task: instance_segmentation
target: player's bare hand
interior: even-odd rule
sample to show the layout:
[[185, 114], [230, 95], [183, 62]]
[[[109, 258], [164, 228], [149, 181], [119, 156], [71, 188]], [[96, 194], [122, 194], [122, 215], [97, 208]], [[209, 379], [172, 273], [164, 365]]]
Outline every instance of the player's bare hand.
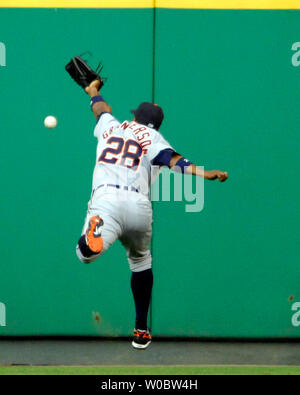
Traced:
[[227, 180], [228, 178], [228, 172], [224, 172], [220, 171], [218, 174], [218, 180], [221, 182], [223, 182]]
[[223, 172], [219, 170], [214, 170], [210, 171], [206, 171], [205, 174], [205, 178], [210, 180], [214, 180], [218, 179], [221, 182], [223, 182], [227, 180], [228, 176], [228, 172]]
[[98, 80], [94, 80], [90, 85], [85, 88], [85, 92], [91, 96], [98, 94], [101, 82]]

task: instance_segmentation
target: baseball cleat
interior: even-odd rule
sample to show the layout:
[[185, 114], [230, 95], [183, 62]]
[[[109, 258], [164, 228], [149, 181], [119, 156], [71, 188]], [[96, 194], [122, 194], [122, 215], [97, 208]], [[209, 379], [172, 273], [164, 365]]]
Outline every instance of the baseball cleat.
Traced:
[[100, 253], [103, 247], [103, 240], [101, 236], [104, 223], [102, 219], [98, 216], [94, 216], [89, 220], [89, 224], [85, 237], [86, 242], [91, 251], [95, 252], [96, 254]]
[[134, 333], [133, 337], [132, 346], [136, 349], [142, 350], [147, 348], [150, 345], [152, 338], [151, 334], [149, 330], [144, 330], [134, 329]]

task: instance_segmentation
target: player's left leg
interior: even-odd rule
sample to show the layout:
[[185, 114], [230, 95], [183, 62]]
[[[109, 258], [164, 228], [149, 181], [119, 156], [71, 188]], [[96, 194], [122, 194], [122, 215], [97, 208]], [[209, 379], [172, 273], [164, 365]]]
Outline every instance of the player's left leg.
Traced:
[[105, 206], [105, 201], [100, 208], [89, 210], [86, 218], [81, 237], [79, 239], [76, 248], [76, 253], [81, 262], [86, 263], [90, 263], [94, 261], [104, 253], [118, 238], [121, 232], [120, 224], [115, 220]]
[[80, 238], [76, 249], [77, 255], [82, 262], [88, 263], [96, 259], [101, 253], [103, 249], [103, 244], [102, 231], [104, 223], [100, 216], [94, 216], [89, 219], [87, 228], [84, 234]]

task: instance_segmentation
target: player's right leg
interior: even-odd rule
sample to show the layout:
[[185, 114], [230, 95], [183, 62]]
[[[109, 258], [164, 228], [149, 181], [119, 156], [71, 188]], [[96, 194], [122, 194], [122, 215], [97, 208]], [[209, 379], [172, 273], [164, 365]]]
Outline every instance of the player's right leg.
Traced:
[[152, 210], [150, 202], [141, 201], [134, 204], [128, 204], [127, 211], [128, 214], [124, 220], [125, 231], [120, 239], [127, 252], [129, 265], [132, 272], [131, 279], [131, 288], [134, 300], [136, 314], [136, 318], [132, 344], [135, 349], [144, 350], [150, 345], [152, 338], [148, 324], [148, 315], [150, 304], [153, 284], [152, 259], [150, 248], [149, 249], [152, 236]]

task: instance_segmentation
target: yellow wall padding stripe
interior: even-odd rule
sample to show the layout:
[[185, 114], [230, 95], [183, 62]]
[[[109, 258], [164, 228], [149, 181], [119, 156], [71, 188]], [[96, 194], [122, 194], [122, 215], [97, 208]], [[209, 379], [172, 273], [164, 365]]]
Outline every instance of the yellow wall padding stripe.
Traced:
[[0, 7], [23, 8], [154, 8], [154, 0], [0, 0]]
[[300, 0], [156, 0], [156, 7], [159, 8], [198, 9], [300, 9]]
[[300, 0], [42, 0], [0, 0], [0, 8], [84, 8], [155, 8], [184, 9], [300, 9]]

